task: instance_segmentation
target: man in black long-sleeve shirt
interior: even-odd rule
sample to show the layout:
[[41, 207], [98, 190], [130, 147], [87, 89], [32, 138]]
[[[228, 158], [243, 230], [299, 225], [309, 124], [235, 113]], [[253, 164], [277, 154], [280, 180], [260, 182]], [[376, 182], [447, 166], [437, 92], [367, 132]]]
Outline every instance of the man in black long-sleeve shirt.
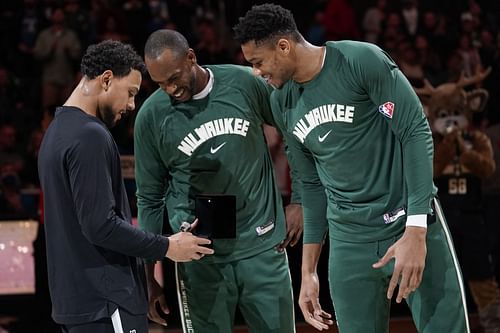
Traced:
[[131, 332], [148, 333], [147, 313], [148, 307], [144, 284], [142, 263], [134, 257], [160, 261], [165, 256], [176, 261], [196, 260], [214, 251], [203, 246], [211, 241], [183, 232], [167, 237], [145, 232], [132, 226], [130, 210], [123, 183], [119, 155], [115, 142], [107, 127], [112, 127], [124, 113], [134, 109], [134, 98], [140, 89], [141, 75], [145, 68], [141, 59], [130, 46], [115, 41], [107, 41], [89, 47], [82, 60], [81, 71], [84, 76], [64, 105], [57, 109], [55, 117], [45, 135], [40, 149], [38, 164], [43, 195], [46, 230], [49, 285], [53, 307], [52, 315], [55, 321], [62, 325], [63, 332], [79, 333], [84, 332]]

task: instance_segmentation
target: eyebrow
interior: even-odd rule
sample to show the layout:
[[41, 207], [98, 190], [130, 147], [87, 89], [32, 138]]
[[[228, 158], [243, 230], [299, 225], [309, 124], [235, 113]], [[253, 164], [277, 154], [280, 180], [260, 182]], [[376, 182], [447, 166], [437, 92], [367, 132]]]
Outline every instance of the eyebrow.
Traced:
[[254, 57], [246, 61], [253, 64], [254, 61], [256, 61], [256, 58]]
[[160, 81], [154, 81], [157, 83], [164, 83], [170, 81], [174, 76], [179, 74], [181, 71], [179, 70], [177, 70], [165, 79]]

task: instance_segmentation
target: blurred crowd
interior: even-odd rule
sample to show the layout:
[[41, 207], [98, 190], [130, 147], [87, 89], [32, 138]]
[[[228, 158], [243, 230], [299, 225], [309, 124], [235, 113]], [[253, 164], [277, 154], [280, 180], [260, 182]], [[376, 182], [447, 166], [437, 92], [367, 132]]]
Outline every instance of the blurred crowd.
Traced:
[[[0, 142], [0, 220], [15, 217], [36, 217], [39, 205], [31, 196], [38, 190], [37, 154], [44, 131], [50, 123], [56, 107], [63, 103], [80, 78], [78, 67], [81, 55], [89, 44], [106, 39], [112, 39], [130, 42], [141, 54], [146, 38], [152, 31], [163, 28], [177, 29], [185, 35], [196, 52], [199, 64], [230, 63], [246, 64], [237, 44], [233, 41], [231, 28], [239, 17], [254, 4], [266, 1], [181, 0], [17, 0], [0, 2]], [[485, 127], [499, 122], [500, 52], [500, 6], [495, 1], [465, 0], [432, 1], [428, 0], [312, 0], [296, 2], [273, 1], [291, 9], [304, 36], [315, 45], [329, 40], [352, 39], [376, 43], [388, 52], [415, 87], [422, 87], [425, 78], [435, 86], [443, 82], [456, 81], [462, 71], [467, 76], [491, 66], [493, 72], [480, 84], [491, 93], [486, 110], [476, 117], [474, 126]], [[133, 114], [128, 119], [112, 130], [122, 154], [133, 154]], [[138, 110], [143, 100], [157, 87], [146, 77], [136, 104]]]

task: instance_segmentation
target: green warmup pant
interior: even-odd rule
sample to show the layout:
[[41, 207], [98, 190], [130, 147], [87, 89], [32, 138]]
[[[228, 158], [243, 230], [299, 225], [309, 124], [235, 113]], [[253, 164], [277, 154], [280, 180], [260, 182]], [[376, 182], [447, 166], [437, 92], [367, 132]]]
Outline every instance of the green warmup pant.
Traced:
[[[386, 252], [402, 235], [390, 239], [369, 243], [354, 243], [330, 239], [330, 250], [329, 273], [330, 289], [340, 333], [389, 333], [390, 300], [386, 296], [389, 282], [394, 268], [394, 261], [380, 269], [372, 269], [372, 264], [378, 261]], [[436, 221], [428, 226], [427, 237], [427, 254], [422, 282], [418, 289], [407, 298], [418, 333], [470, 333], [468, 321], [462, 277], [447, 226], [439, 206], [436, 208], [437, 216]], [[393, 297], [397, 296], [397, 288]]]
[[183, 333], [233, 333], [235, 309], [238, 305], [251, 333], [295, 333], [295, 327], [293, 296], [288, 263], [286, 252], [279, 252], [274, 248], [265, 251], [255, 256], [232, 262], [220, 264], [209, 264], [201, 262], [176, 263], [176, 275]]

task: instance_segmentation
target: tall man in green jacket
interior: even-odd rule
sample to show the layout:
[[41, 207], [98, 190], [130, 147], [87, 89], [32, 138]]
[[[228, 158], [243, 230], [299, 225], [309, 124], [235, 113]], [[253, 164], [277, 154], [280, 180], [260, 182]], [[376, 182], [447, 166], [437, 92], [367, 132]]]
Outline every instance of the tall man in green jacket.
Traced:
[[373, 44], [349, 41], [328, 42], [322, 46], [315, 46], [307, 42], [298, 31], [292, 13], [278, 5], [264, 4], [250, 9], [235, 27], [236, 38], [241, 44], [245, 58], [252, 64], [255, 73], [277, 88], [270, 97], [275, 120], [288, 143], [290, 162], [302, 184], [301, 196], [304, 213], [304, 238], [301, 291], [299, 303], [306, 321], [321, 331], [332, 324], [329, 314], [322, 311], [318, 300], [319, 286], [316, 268], [323, 240], [328, 230], [330, 243], [329, 266], [330, 291], [339, 328], [342, 333], [388, 332], [390, 300], [398, 283], [397, 303], [405, 298], [411, 309], [417, 329], [425, 333], [449, 332], [460, 333], [469, 331], [461, 276], [447, 227], [438, 202], [435, 197], [436, 191], [432, 181], [432, 137], [421, 104], [407, 80], [387, 54]]
[[[173, 230], [179, 230], [183, 224], [201, 217], [196, 215], [195, 204], [201, 195], [213, 195], [214, 200], [222, 195], [235, 196], [235, 205], [224, 210], [235, 209], [236, 233], [234, 239], [213, 239], [214, 255], [200, 260], [198, 265], [177, 264], [176, 274], [181, 311], [181, 316], [184, 332], [233, 332], [235, 308], [239, 306], [251, 332], [290, 333], [295, 331], [291, 283], [286, 254], [282, 249], [289, 241], [295, 244], [302, 231], [302, 218], [290, 220], [287, 229], [280, 194], [274, 179], [272, 164], [262, 129], [264, 123], [273, 124], [269, 102], [269, 87], [259, 78], [252, 75], [251, 68], [233, 65], [212, 65], [203, 67], [197, 64], [195, 54], [181, 34], [171, 30], [158, 30], [149, 37], [145, 47], [145, 60], [150, 77], [161, 87], [145, 101], [138, 114], [135, 126], [135, 151], [139, 225], [146, 230], [161, 233], [165, 209], [168, 213], [168, 220]], [[165, 308], [160, 289], [152, 277], [151, 264], [148, 270], [150, 287], [150, 308], [154, 310], [154, 303], [159, 300]], [[151, 318], [159, 322], [165, 322], [151, 310]], [[296, 210], [300, 210], [300, 205], [294, 205]], [[228, 223], [222, 220], [216, 224]]]

